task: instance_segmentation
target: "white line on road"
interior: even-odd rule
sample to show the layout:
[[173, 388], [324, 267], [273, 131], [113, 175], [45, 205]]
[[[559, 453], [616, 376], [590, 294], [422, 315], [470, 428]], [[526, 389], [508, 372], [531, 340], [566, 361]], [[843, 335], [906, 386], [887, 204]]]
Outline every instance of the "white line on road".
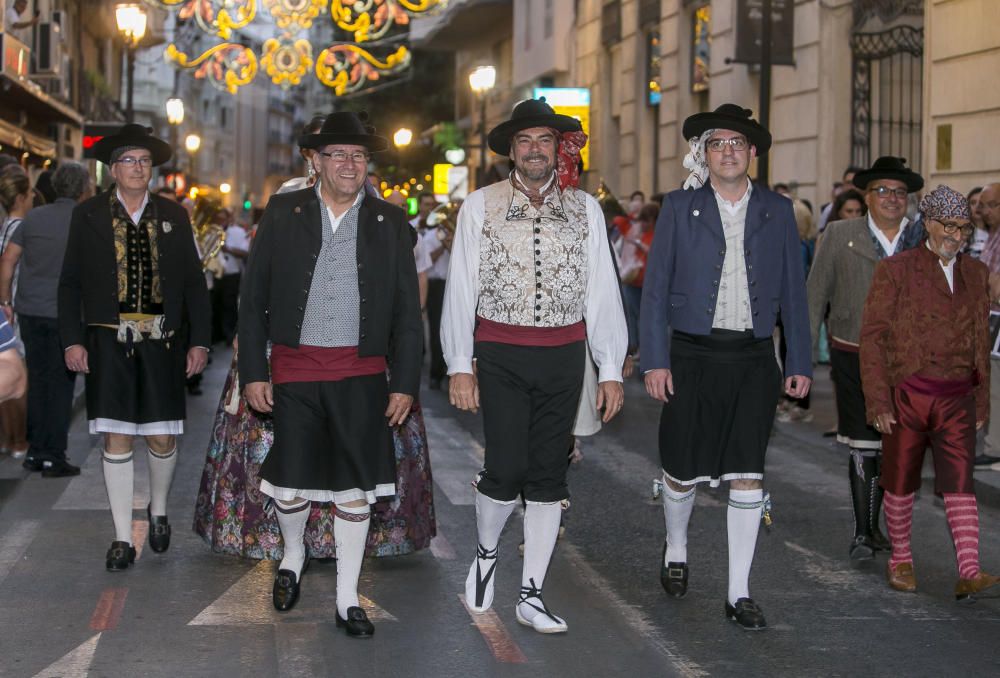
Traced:
[[61, 658], [41, 671], [35, 674], [34, 678], [87, 678], [102, 633], [97, 633], [86, 641], [72, 650]]

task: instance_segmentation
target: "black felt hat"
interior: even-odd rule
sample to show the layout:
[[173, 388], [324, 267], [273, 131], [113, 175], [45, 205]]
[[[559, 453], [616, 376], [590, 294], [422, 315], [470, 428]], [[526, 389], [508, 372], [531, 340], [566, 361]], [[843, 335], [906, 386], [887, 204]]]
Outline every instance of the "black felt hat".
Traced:
[[925, 185], [922, 177], [911, 169], [905, 166], [906, 159], [892, 156], [883, 156], [876, 159], [871, 168], [856, 173], [853, 178], [853, 184], [858, 188], [865, 191], [871, 182], [882, 179], [889, 179], [903, 182], [910, 193], [920, 190]]
[[498, 125], [489, 132], [488, 139], [488, 145], [495, 153], [506, 156], [510, 153], [511, 140], [514, 134], [522, 130], [537, 127], [545, 127], [552, 128], [560, 132], [570, 132], [582, 130], [580, 121], [573, 117], [555, 113], [552, 107], [542, 97], [538, 99], [527, 99], [519, 103], [514, 107], [510, 119]]
[[332, 144], [347, 144], [364, 146], [371, 152], [385, 151], [388, 147], [388, 140], [375, 134], [375, 128], [367, 123], [368, 117], [366, 112], [351, 112], [346, 111], [331, 113], [325, 118], [321, 128], [317, 133], [301, 135], [298, 142], [300, 148], [313, 149]]
[[757, 156], [763, 156], [769, 149], [772, 142], [771, 134], [758, 122], [752, 119], [752, 111], [733, 104], [728, 103], [720, 106], [714, 111], [695, 114], [687, 118], [684, 122], [682, 130], [684, 138], [688, 140], [701, 136], [705, 131], [713, 129], [725, 129], [743, 134], [756, 149]]
[[94, 157], [107, 165], [111, 165], [111, 157], [117, 149], [128, 147], [140, 147], [150, 151], [154, 166], [162, 165], [172, 157], [173, 152], [171, 146], [166, 142], [152, 135], [152, 130], [146, 126], [134, 123], [124, 124], [116, 134], [105, 136], [96, 143], [93, 148]]

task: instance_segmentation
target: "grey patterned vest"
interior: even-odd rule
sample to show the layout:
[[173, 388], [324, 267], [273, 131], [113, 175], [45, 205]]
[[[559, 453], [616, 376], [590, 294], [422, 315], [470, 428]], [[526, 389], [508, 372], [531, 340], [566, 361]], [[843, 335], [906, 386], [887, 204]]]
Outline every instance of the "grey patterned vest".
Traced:
[[327, 347], [357, 346], [359, 341], [359, 296], [356, 251], [360, 203], [352, 206], [344, 216], [334, 234], [328, 211], [320, 197], [319, 206], [322, 222], [322, 244], [312, 278], [300, 335], [300, 344]]

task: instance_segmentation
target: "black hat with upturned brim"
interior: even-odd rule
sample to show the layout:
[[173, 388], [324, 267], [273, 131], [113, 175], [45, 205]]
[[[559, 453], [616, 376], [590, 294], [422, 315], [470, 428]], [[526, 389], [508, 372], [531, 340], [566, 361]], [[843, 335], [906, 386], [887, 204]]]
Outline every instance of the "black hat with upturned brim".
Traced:
[[909, 193], [917, 192], [925, 185], [922, 177], [911, 169], [905, 166], [906, 159], [892, 156], [882, 156], [877, 159], [869, 169], [858, 172], [854, 175], [852, 182], [858, 189], [865, 190], [874, 180], [887, 179], [899, 181], [905, 184]]
[[152, 135], [152, 129], [143, 125], [132, 123], [124, 124], [116, 134], [106, 136], [100, 139], [93, 147], [94, 157], [107, 165], [111, 165], [111, 157], [117, 149], [128, 147], [137, 147], [146, 149], [150, 151], [154, 167], [162, 165], [172, 157], [173, 151], [168, 143]]
[[358, 145], [363, 146], [371, 152], [385, 151], [388, 147], [388, 140], [375, 134], [375, 128], [367, 124], [368, 116], [363, 112], [351, 112], [345, 111], [328, 114], [325, 119], [321, 128], [317, 133], [302, 135], [299, 139], [298, 143], [301, 148], [312, 149], [333, 144]]
[[714, 111], [695, 114], [687, 118], [684, 122], [682, 130], [683, 135], [686, 140], [699, 137], [707, 130], [716, 129], [723, 129], [741, 133], [746, 136], [751, 145], [755, 147], [757, 156], [763, 156], [769, 149], [772, 142], [772, 137], [768, 130], [758, 122], [752, 119], [752, 111], [733, 104], [728, 103], [720, 106]]
[[538, 99], [527, 99], [519, 103], [514, 107], [510, 119], [498, 125], [489, 132], [488, 139], [489, 148], [497, 154], [507, 156], [510, 152], [512, 136], [521, 130], [538, 127], [552, 128], [560, 132], [582, 131], [580, 120], [569, 116], [555, 113], [552, 107], [542, 97]]

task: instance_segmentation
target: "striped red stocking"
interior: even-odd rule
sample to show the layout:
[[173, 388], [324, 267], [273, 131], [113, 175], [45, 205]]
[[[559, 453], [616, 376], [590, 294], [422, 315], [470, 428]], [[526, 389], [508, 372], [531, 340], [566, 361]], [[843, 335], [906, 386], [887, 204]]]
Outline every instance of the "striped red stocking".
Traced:
[[979, 572], [979, 525], [977, 503], [974, 494], [956, 493], [947, 493], [943, 495], [945, 506], [946, 516], [955, 546], [959, 576], [964, 579], [974, 578]]
[[910, 544], [914, 498], [914, 493], [903, 495], [898, 495], [885, 491], [883, 502], [884, 513], [892, 547], [892, 551], [889, 562], [889, 567], [894, 568], [901, 563], [913, 561]]

